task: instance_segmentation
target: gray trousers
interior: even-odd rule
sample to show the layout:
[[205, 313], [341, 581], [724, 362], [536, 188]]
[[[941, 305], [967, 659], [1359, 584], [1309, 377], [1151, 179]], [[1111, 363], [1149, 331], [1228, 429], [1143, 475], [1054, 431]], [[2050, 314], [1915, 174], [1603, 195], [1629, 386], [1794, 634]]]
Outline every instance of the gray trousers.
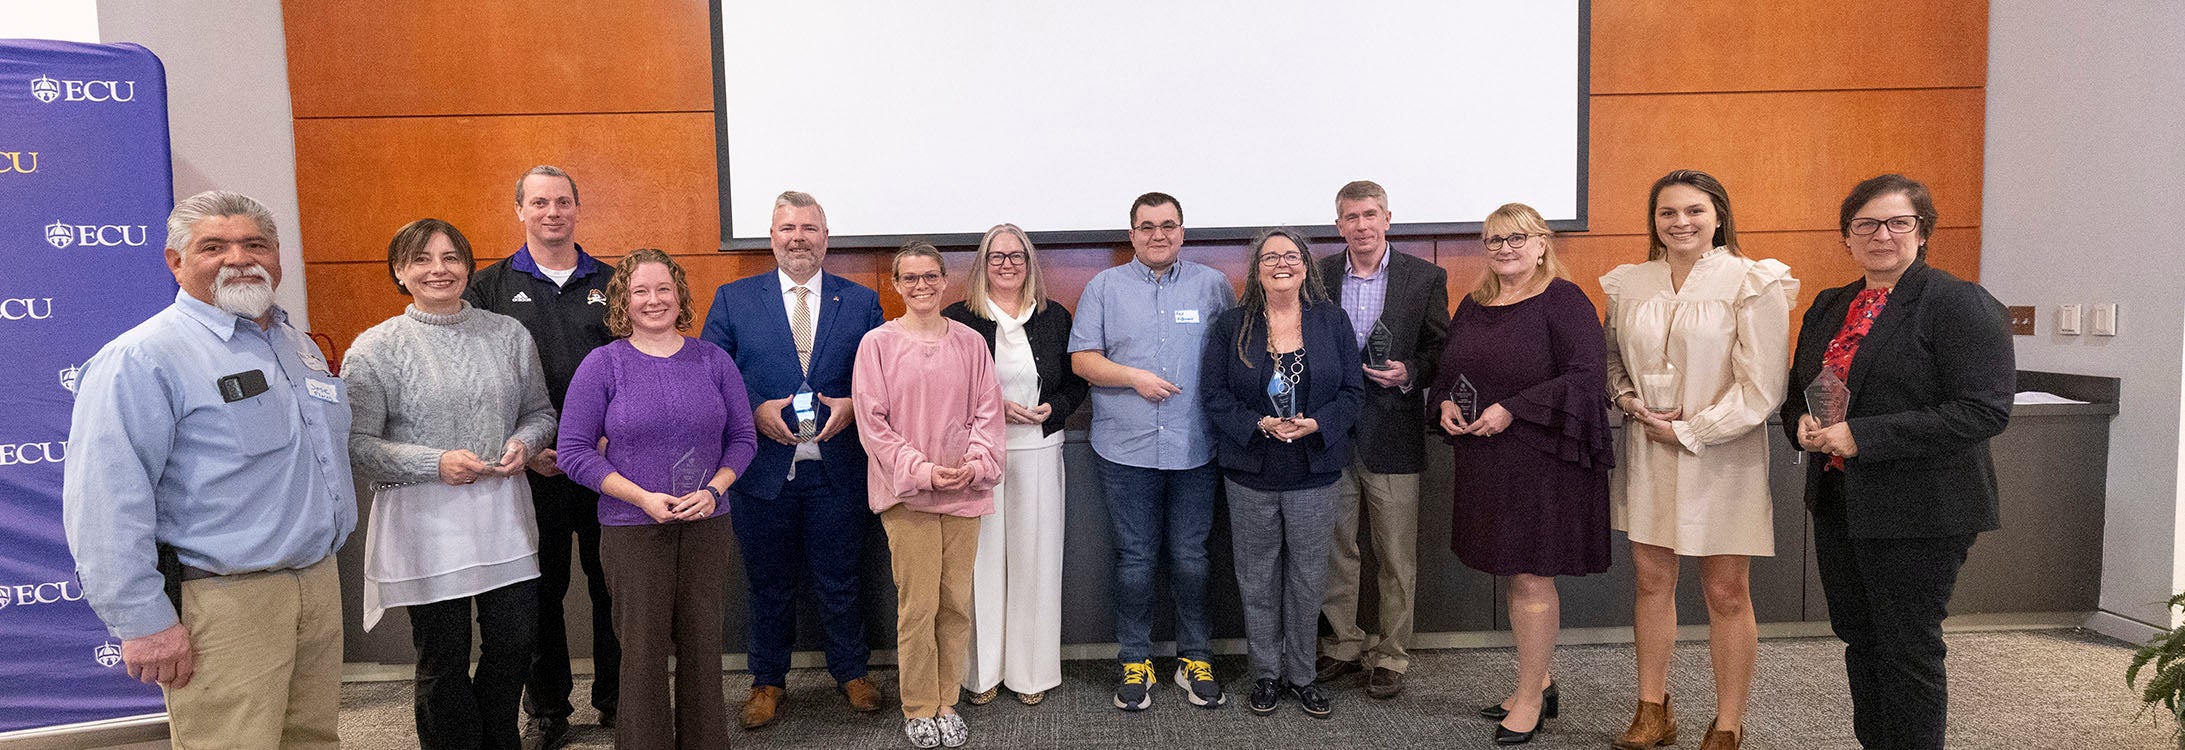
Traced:
[[1235, 566], [1244, 612], [1250, 665], [1254, 678], [1275, 678], [1295, 686], [1314, 682], [1317, 628], [1329, 558], [1337, 490], [1334, 485], [1284, 492], [1257, 491], [1228, 480], [1226, 484]]

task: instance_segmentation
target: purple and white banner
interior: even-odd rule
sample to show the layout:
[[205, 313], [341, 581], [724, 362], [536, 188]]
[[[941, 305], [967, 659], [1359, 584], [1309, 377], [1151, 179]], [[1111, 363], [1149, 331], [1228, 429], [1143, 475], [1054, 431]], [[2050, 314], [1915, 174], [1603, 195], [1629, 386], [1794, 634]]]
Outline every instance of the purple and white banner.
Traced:
[[160, 60], [141, 46], [0, 39], [0, 269], [0, 442], [0, 732], [162, 712], [160, 691], [129, 678], [120, 662], [120, 646], [85, 603], [61, 527], [61, 486], [78, 368], [105, 343], [172, 302], [176, 286], [162, 256], [165, 218], [173, 203], [164, 75]]

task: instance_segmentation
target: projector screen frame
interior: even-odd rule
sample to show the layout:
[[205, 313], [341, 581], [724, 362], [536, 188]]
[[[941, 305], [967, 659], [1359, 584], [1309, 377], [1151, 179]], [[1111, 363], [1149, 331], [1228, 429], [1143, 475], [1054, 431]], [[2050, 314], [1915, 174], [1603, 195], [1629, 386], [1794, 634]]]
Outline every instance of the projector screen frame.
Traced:
[[[735, 239], [731, 215], [732, 194], [722, 17], [724, 0], [709, 0], [717, 181], [720, 252], [769, 250], [769, 241], [763, 237]], [[1576, 52], [1576, 173], [1575, 218], [1548, 221], [1550, 228], [1558, 232], [1586, 232], [1589, 226], [1590, 158], [1590, 0], [1576, 0], [1577, 29]], [[914, 239], [926, 240], [943, 249], [976, 248], [984, 233], [943, 233], [935, 234], [879, 234], [830, 236], [829, 249], [892, 249]], [[1025, 230], [1036, 245], [1080, 246], [1128, 244], [1128, 229], [1120, 226], [1114, 229], [1041, 231]], [[1392, 223], [1387, 235], [1392, 241], [1475, 235], [1483, 231], [1480, 221]], [[1267, 226], [1189, 227], [1191, 244], [1206, 241], [1232, 242], [1251, 239]], [[1292, 227], [1314, 241], [1340, 239], [1330, 219], [1329, 223]], [[1128, 202], [1119, 197], [1118, 206]]]

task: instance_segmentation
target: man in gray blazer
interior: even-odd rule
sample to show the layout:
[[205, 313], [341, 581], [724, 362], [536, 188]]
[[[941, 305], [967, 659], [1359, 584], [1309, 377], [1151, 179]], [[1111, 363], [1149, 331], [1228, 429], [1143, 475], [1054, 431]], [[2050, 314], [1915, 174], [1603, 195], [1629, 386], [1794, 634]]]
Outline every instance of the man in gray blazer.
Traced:
[[[1344, 185], [1336, 196], [1337, 227], [1347, 249], [1319, 260], [1329, 296], [1348, 314], [1359, 343], [1366, 386], [1352, 444], [1375, 448], [1359, 451], [1340, 479], [1334, 542], [1323, 611], [1333, 631], [1321, 639], [1316, 676], [1324, 682], [1369, 669], [1368, 692], [1374, 698], [1391, 698], [1402, 692], [1413, 625], [1420, 470], [1423, 464], [1425, 413], [1422, 388], [1431, 381], [1445, 341], [1449, 315], [1445, 270], [1429, 261], [1395, 251], [1386, 238], [1391, 218], [1384, 188], [1367, 180]], [[1379, 638], [1368, 651], [1365, 631], [1358, 625], [1361, 497], [1378, 566]]]

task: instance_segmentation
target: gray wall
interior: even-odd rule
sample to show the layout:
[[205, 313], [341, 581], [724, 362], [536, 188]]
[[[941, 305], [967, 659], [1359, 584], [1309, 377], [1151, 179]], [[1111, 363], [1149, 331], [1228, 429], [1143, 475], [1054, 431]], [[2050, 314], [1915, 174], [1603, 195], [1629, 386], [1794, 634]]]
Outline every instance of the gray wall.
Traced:
[[[2145, 623], [2170, 624], [2161, 602], [2180, 586], [2178, 530], [2180, 523], [2180, 370], [2185, 358], [2185, 269], [2181, 269], [2179, 220], [2185, 217], [2185, 5], [2171, 0], [2128, 0], [2095, 4], [2062, 0], [1999, 0], [1991, 3], [1981, 281], [2007, 305], [2040, 305], [2038, 335], [2016, 339], [2019, 368], [2119, 377], [2123, 391], [2110, 445], [2100, 609]], [[2056, 304], [2121, 304], [2119, 337], [2059, 336], [2052, 331]]]
[[280, 0], [191, 0], [185, 6], [169, 0], [97, 0], [100, 34], [104, 42], [132, 42], [145, 46], [161, 58], [166, 67], [175, 198], [215, 188], [244, 192], [267, 204], [279, 224], [284, 275], [276, 298], [298, 328], [309, 329], [297, 201], [294, 141]]

